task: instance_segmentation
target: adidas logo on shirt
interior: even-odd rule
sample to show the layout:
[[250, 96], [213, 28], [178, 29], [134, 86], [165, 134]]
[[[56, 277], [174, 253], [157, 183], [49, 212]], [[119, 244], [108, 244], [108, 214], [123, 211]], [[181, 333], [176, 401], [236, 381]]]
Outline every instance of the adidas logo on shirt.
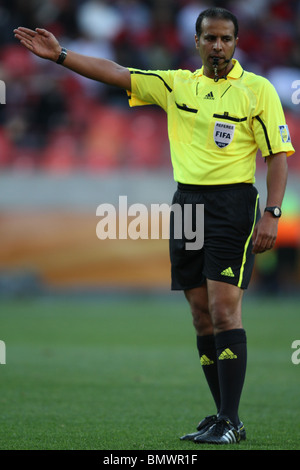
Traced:
[[213, 100], [215, 99], [213, 93], [214, 92], [212, 92], [208, 93], [207, 95], [205, 95], [204, 99], [208, 99]]
[[233, 277], [234, 277], [234, 274], [231, 267], [228, 267], [228, 268], [222, 271], [221, 274], [222, 276]]

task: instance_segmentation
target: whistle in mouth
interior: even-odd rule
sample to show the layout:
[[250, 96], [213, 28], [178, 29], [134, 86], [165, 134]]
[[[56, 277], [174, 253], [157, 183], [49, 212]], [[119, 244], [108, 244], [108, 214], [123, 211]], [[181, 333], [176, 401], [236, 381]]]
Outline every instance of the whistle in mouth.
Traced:
[[215, 75], [214, 80], [216, 83], [219, 79], [218, 74], [218, 67], [219, 59], [218, 57], [214, 57], [213, 59], [213, 63], [214, 75]]

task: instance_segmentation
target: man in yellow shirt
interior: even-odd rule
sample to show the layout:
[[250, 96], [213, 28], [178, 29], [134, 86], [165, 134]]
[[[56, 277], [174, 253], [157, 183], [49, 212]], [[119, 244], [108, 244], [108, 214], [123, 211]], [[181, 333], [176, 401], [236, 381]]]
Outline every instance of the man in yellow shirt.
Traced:
[[[275, 90], [266, 79], [245, 71], [233, 57], [238, 40], [238, 22], [234, 15], [222, 8], [211, 8], [201, 13], [197, 19], [195, 41], [204, 66], [193, 73], [186, 70], [164, 71], [144, 71], [124, 67], [105, 59], [87, 57], [62, 48], [54, 36], [46, 30], [19, 28], [14, 33], [22, 44], [38, 56], [54, 61], [84, 76], [125, 89], [131, 106], [153, 104], [160, 106], [167, 112], [171, 155], [175, 180], [179, 185], [172, 202], [181, 206], [183, 214], [187, 205], [193, 205], [194, 213], [199, 204], [204, 205], [204, 244], [200, 250], [187, 250], [182, 229], [182, 238], [175, 237], [176, 221], [171, 216], [170, 237], [170, 252], [172, 276], [172, 289], [183, 290], [190, 305], [197, 337], [197, 345], [203, 370], [216, 405], [216, 414], [207, 416], [199, 424], [196, 432], [181, 437], [195, 442], [225, 444], [238, 442], [246, 437], [244, 426], [239, 417], [238, 410], [245, 377], [247, 353], [246, 334], [242, 325], [242, 304], [243, 292], [249, 284], [254, 261], [254, 255], [273, 248], [276, 240], [278, 222], [287, 179], [287, 156], [294, 152], [280, 102]], [[255, 181], [255, 161], [258, 148], [267, 162], [267, 199], [265, 213], [260, 217], [257, 191], [253, 185]]]

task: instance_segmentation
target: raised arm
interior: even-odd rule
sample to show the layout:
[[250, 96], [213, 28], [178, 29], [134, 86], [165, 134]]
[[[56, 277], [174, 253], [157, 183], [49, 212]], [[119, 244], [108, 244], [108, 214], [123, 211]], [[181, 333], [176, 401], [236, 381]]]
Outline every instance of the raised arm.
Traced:
[[[112, 61], [102, 58], [90, 57], [68, 50], [67, 55], [62, 65], [75, 72], [88, 78], [111, 85], [119, 87], [131, 91], [131, 81], [129, 69], [125, 68]], [[20, 43], [37, 56], [56, 62], [60, 56], [62, 48], [55, 36], [50, 32], [44, 29], [37, 28], [33, 30], [24, 27], [20, 27], [14, 30], [15, 37], [20, 41]]]

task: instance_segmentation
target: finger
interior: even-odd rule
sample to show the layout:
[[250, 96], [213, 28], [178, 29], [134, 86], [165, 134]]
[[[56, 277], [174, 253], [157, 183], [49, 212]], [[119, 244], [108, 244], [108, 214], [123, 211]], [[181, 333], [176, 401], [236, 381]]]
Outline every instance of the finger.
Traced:
[[261, 253], [265, 251], [264, 248], [263, 249], [260, 245], [256, 245], [255, 247], [254, 245], [252, 252], [253, 254], [257, 254]]
[[266, 250], [270, 250], [273, 249], [274, 245], [275, 245], [276, 239], [273, 238], [273, 237], [267, 242], [266, 246]]
[[259, 253], [260, 245], [260, 240], [257, 233], [257, 230], [255, 230], [254, 234], [253, 232], [252, 243], [252, 253], [257, 254], [255, 253]]
[[257, 240], [253, 247], [253, 253], [263, 253], [263, 252], [271, 250], [274, 246], [275, 242], [276, 238], [275, 240], [273, 237], [262, 237], [262, 238]]
[[35, 30], [37, 33], [46, 37], [49, 37], [50, 33], [47, 30], [39, 28], [36, 28]]
[[257, 246], [257, 247], [253, 249], [253, 254], [260, 254], [265, 252], [266, 251], [268, 250], [266, 248], [261, 246]]
[[31, 45], [31, 37], [23, 34], [24, 33], [20, 33], [16, 32], [15, 34], [15, 38], [19, 40], [22, 43], [20, 44], [26, 45], [26, 48], [30, 43]]
[[37, 33], [35, 31], [25, 27], [19, 27], [15, 30], [14, 31], [26, 34], [32, 37], [34, 37]]
[[28, 49], [32, 51], [34, 50], [32, 49], [34, 49], [32, 44], [31, 41], [25, 39], [22, 39], [21, 38], [20, 43]]
[[30, 41], [35, 37], [31, 35], [26, 32], [25, 32], [21, 30], [15, 30], [15, 37], [19, 39], [25, 39]]
[[252, 251], [253, 254], [255, 254], [259, 253], [261, 248], [260, 249], [260, 245], [257, 239], [253, 244]]
[[255, 254], [261, 253], [265, 251], [266, 249], [266, 241], [261, 237], [257, 236], [256, 240], [254, 241], [253, 246], [252, 252]]

